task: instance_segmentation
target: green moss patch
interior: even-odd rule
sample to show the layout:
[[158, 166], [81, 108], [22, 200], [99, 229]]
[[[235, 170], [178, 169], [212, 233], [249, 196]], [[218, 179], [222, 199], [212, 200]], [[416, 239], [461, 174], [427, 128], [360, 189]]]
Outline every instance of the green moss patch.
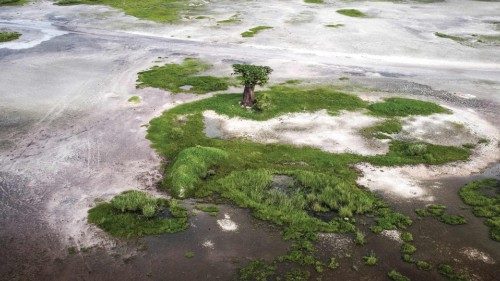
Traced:
[[[127, 238], [140, 237], [144, 236], [178, 232], [186, 229], [188, 225], [187, 212], [177, 201], [155, 198], [143, 192], [137, 191], [127, 191], [115, 197], [109, 202], [102, 202], [88, 211], [88, 222], [96, 225], [113, 236]], [[168, 214], [164, 219], [164, 214]]]
[[264, 30], [271, 29], [274, 27], [266, 26], [258, 26], [250, 29], [249, 30], [242, 33], [241, 34], [242, 37], [253, 37], [258, 33], [259, 33]]
[[324, 26], [326, 27], [333, 28], [337, 28], [342, 27], [345, 25], [343, 24], [328, 24]]
[[160, 22], [174, 22], [180, 20], [182, 12], [187, 12], [190, 8], [189, 1], [175, 0], [144, 0], [140, 1], [130, 0], [61, 0], [55, 3], [62, 6], [69, 5], [87, 4], [88, 5], [104, 5], [123, 10], [126, 14], [140, 18]]
[[18, 5], [22, 5], [28, 2], [26, 1], [28, 0], [0, 0], [0, 6], [8, 6], [13, 5], [11, 6]]
[[360, 11], [356, 9], [340, 9], [336, 11], [336, 12], [343, 15], [351, 17], [366, 17], [367, 15]]
[[207, 213], [213, 216], [215, 216], [218, 214], [219, 210], [219, 209], [216, 205], [208, 204], [197, 204], [195, 207], [196, 209]]
[[391, 118], [378, 123], [373, 126], [366, 128], [362, 129], [362, 133], [365, 137], [370, 138], [387, 139], [391, 139], [391, 134], [396, 134], [402, 131], [402, 124], [400, 120], [396, 118]]
[[191, 93], [202, 94], [210, 92], [225, 90], [228, 88], [228, 79], [210, 76], [198, 76], [198, 74], [211, 68], [211, 66], [197, 59], [188, 58], [181, 64], [168, 64], [158, 67], [159, 66], [154, 67], [149, 70], [138, 73], [138, 87], [153, 87], [167, 90], [173, 93]]
[[322, 4], [325, 2], [322, 0], [304, 0], [305, 3], [314, 4]]
[[430, 115], [436, 113], [448, 113], [450, 111], [434, 103], [430, 102], [411, 99], [401, 98], [387, 98], [384, 102], [380, 102], [372, 104], [368, 107], [375, 115], [392, 116], [398, 116], [421, 115]]
[[472, 206], [474, 215], [478, 217], [486, 217], [485, 224], [490, 227], [490, 237], [496, 241], [500, 241], [500, 181], [495, 179], [490, 178], [481, 180], [473, 181], [469, 183], [460, 189], [459, 194], [465, 204]]
[[0, 32], [0, 42], [6, 42], [16, 40], [20, 38], [21, 37], [21, 33], [15, 32]]
[[132, 96], [128, 99], [128, 103], [129, 102], [133, 104], [139, 104], [141, 102], [141, 98], [138, 96]]

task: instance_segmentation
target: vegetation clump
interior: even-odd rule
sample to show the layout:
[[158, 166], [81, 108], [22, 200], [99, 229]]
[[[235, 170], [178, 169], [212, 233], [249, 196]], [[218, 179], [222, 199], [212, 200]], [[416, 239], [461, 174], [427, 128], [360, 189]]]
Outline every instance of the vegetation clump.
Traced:
[[[496, 179], [490, 178], [470, 182], [459, 190], [459, 194], [464, 203], [470, 206], [473, 206], [473, 214], [478, 217], [486, 217], [485, 224], [490, 227], [490, 238], [496, 241], [500, 241], [500, 181]], [[488, 192], [495, 195], [487, 195]]]
[[129, 102], [133, 104], [137, 104], [140, 103], [141, 99], [139, 96], [132, 96], [128, 99], [128, 103]]
[[432, 270], [432, 268], [431, 264], [425, 261], [422, 261], [420, 260], [416, 262], [417, 267], [421, 270], [429, 271], [431, 268]]
[[167, 64], [163, 66], [155, 66], [148, 70], [138, 73], [138, 87], [153, 87], [167, 90], [173, 93], [180, 93], [185, 92], [198, 94], [202, 94], [210, 92], [226, 90], [229, 86], [228, 79], [210, 76], [198, 76], [198, 74], [211, 68], [211, 66], [197, 59], [189, 58], [184, 60], [182, 64]]
[[[167, 233], [172, 233], [181, 231], [187, 228], [187, 211], [174, 200], [167, 200], [159, 198], [155, 198], [143, 192], [134, 190], [121, 193], [108, 202], [100, 203], [88, 211], [88, 222], [96, 225], [113, 236], [128, 238]], [[168, 217], [162, 217], [163, 213], [168, 213]]]
[[26, 0], [0, 0], [0, 6], [19, 5], [21, 5], [27, 2]]
[[411, 280], [407, 277], [403, 275], [397, 271], [393, 269], [388, 274], [389, 279], [393, 280], [394, 281], [409, 281]]
[[444, 277], [449, 280], [454, 281], [467, 281], [472, 279], [469, 276], [466, 272], [460, 272], [456, 270], [451, 266], [447, 264], [440, 264], [438, 267], [438, 272]]
[[0, 43], [2, 42], [6, 42], [16, 40], [21, 37], [21, 33], [15, 32], [1, 32], [0, 30]]
[[370, 138], [387, 139], [391, 139], [391, 134], [396, 134], [402, 131], [402, 124], [400, 120], [396, 118], [390, 118], [378, 123], [373, 126], [365, 128], [361, 132], [365, 137]]
[[197, 204], [195, 207], [196, 209], [207, 213], [213, 216], [215, 216], [218, 214], [219, 210], [219, 209], [216, 205], [208, 204]]
[[419, 217], [434, 217], [438, 219], [440, 221], [446, 224], [453, 225], [458, 225], [465, 224], [467, 223], [466, 219], [462, 216], [458, 215], [455, 215], [445, 214], [446, 206], [439, 204], [430, 204], [424, 209], [416, 209], [415, 211]]
[[249, 29], [249, 30], [242, 33], [241, 34], [242, 37], [253, 37], [257, 34], [264, 30], [270, 29], [274, 28], [270, 26], [257, 26], [255, 27]]
[[255, 260], [252, 261], [244, 267], [240, 269], [239, 274], [239, 280], [244, 281], [266, 281], [270, 277], [275, 274], [276, 267], [272, 265], [267, 264], [264, 260]]
[[364, 260], [365, 265], [372, 266], [376, 265], [378, 261], [378, 259], [375, 254], [376, 253], [372, 252], [366, 256], [363, 257], [363, 262]]
[[356, 9], [340, 9], [336, 11], [336, 12], [343, 15], [351, 17], [366, 17], [367, 15], [360, 11]]
[[181, 13], [190, 9], [189, 2], [180, 0], [144, 0], [140, 1], [130, 0], [59, 0], [56, 4], [61, 6], [85, 4], [90, 5], [104, 5], [123, 10], [126, 14], [140, 18], [160, 22], [173, 22], [178, 21], [181, 17]]
[[393, 116], [398, 116], [421, 115], [428, 115], [436, 113], [449, 113], [450, 111], [434, 103], [430, 102], [412, 99], [400, 98], [395, 97], [386, 99], [382, 102], [373, 103], [368, 107], [374, 115]]
[[202, 177], [206, 177], [210, 167], [220, 163], [228, 158], [228, 154], [224, 151], [218, 148], [197, 146], [184, 149], [184, 150], [179, 153], [169, 171], [164, 185], [168, 186], [173, 196], [181, 198], [188, 196], [192, 196], [196, 190], [196, 186]]

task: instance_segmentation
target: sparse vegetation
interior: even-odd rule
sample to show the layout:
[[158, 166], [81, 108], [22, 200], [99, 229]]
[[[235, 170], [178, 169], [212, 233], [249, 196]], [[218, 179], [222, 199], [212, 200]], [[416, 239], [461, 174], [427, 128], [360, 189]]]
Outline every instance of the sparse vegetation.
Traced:
[[239, 280], [244, 281], [267, 281], [269, 277], [275, 274], [276, 267], [272, 265], [267, 264], [264, 260], [253, 260], [239, 271]]
[[328, 24], [324, 26], [326, 27], [333, 28], [337, 28], [342, 27], [345, 25], [343, 24]]
[[0, 6], [19, 5], [25, 4], [28, 1], [26, 0], [0, 0]]
[[242, 37], [253, 37], [257, 34], [264, 30], [270, 29], [274, 28], [270, 26], [257, 26], [255, 27], [249, 29], [249, 30], [242, 33], [241, 34]]
[[366, 17], [366, 14], [356, 9], [340, 9], [336, 11], [336, 12], [343, 15], [351, 17]]
[[167, 90], [173, 93], [179, 93], [184, 92], [200, 94], [211, 92], [226, 90], [229, 85], [229, 79], [210, 76], [198, 76], [198, 74], [211, 68], [211, 66], [197, 59], [188, 58], [183, 61], [183, 64], [167, 64], [163, 66], [156, 66], [146, 71], [140, 72], [138, 75], [138, 87], [153, 87]]
[[[490, 227], [490, 238], [496, 241], [500, 241], [500, 181], [492, 178], [489, 178], [470, 182], [459, 190], [459, 194], [465, 204], [473, 206], [473, 214], [478, 217], [486, 217], [485, 224]], [[489, 192], [495, 195], [487, 195], [488, 190]]]
[[196, 254], [192, 251], [188, 251], [185, 253], [185, 257], [188, 258], [193, 258], [195, 255]]
[[434, 217], [438, 219], [440, 221], [447, 224], [452, 225], [459, 225], [467, 223], [466, 219], [462, 216], [456, 215], [450, 215], [445, 213], [446, 207], [446, 206], [438, 204], [430, 204], [424, 209], [416, 209], [415, 211], [419, 217]]
[[399, 133], [402, 129], [402, 125], [400, 120], [396, 118], [390, 118], [392, 119], [387, 119], [370, 127], [366, 128], [363, 129], [361, 133], [368, 138], [389, 139], [392, 137], [389, 135]]
[[[181, 231], [187, 228], [187, 211], [174, 200], [167, 200], [159, 198], [155, 198], [143, 192], [137, 191], [127, 191], [115, 197], [109, 202], [102, 202], [88, 211], [88, 222], [96, 225], [110, 234], [114, 236], [128, 238], [177, 232]], [[164, 218], [163, 214], [169, 214]]]
[[389, 279], [393, 280], [394, 281], [410, 281], [410, 279], [402, 274], [395, 270], [391, 270], [388, 274]]
[[417, 267], [421, 270], [423, 270], [427, 271], [433, 268], [432, 267], [429, 262], [419, 260], [419, 261], [416, 262]]
[[231, 24], [240, 23], [241, 21], [240, 16], [239, 14], [235, 14], [229, 18], [224, 20], [217, 21], [218, 24]]
[[322, 0], [304, 0], [305, 3], [316, 4], [321, 4], [325, 2]]
[[0, 43], [2, 42], [6, 42], [16, 40], [21, 37], [21, 33], [15, 32], [8, 32], [0, 31]]
[[332, 257], [331, 259], [330, 257], [330, 260], [328, 264], [328, 268], [333, 269], [331, 270], [337, 269], [340, 265], [336, 258]]

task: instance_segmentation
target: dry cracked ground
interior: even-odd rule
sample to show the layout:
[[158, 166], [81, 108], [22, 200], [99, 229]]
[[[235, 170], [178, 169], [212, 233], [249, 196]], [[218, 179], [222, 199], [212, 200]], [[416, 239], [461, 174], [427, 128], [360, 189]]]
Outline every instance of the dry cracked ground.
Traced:
[[[357, 183], [382, 195], [401, 212], [414, 215], [413, 208], [438, 199], [457, 212], [464, 206], [457, 194], [459, 188], [471, 179], [500, 176], [499, 130], [500, 110], [500, 46], [498, 42], [465, 44], [452, 39], [435, 36], [435, 32], [450, 34], [486, 34], [499, 37], [500, 2], [456, 0], [420, 2], [326, 1], [322, 4], [308, 4], [299, 0], [253, 1], [216, 0], [192, 3], [196, 8], [175, 24], [157, 23], [124, 14], [121, 10], [101, 5], [58, 6], [43, 0], [16, 6], [0, 6], [0, 30], [13, 30], [23, 34], [18, 40], [0, 43], [0, 280], [234, 280], [239, 268], [250, 260], [260, 258], [270, 260], [287, 251], [289, 243], [283, 240], [279, 228], [253, 218], [248, 210], [226, 204], [216, 218], [201, 212], [190, 215], [188, 231], [130, 240], [112, 238], [100, 229], [87, 223], [87, 211], [99, 200], [106, 200], [125, 190], [138, 189], [162, 196], [155, 186], [162, 176], [162, 160], [145, 137], [147, 122], [165, 110], [180, 104], [208, 97], [203, 95], [175, 94], [152, 88], [136, 88], [137, 73], [155, 65], [181, 61], [187, 57], [196, 57], [213, 64], [210, 75], [229, 76], [231, 63], [242, 62], [271, 66], [274, 70], [270, 80], [273, 85], [293, 78], [320, 84], [332, 84], [372, 102], [394, 95], [433, 101], [453, 110], [454, 115], [407, 118], [402, 129], [413, 138], [444, 145], [461, 145], [482, 136], [490, 139], [489, 144], [474, 151], [469, 161], [429, 167], [425, 165], [381, 168], [361, 163], [356, 167], [362, 174]], [[315, 146], [330, 152], [350, 150], [364, 154], [376, 154], [387, 149], [382, 142], [374, 148], [352, 132], [372, 122], [368, 118], [351, 113], [334, 117], [320, 112], [313, 116], [292, 115], [262, 122], [230, 118], [206, 111], [204, 117], [219, 125], [210, 132], [216, 136], [246, 137], [258, 142], [278, 142]], [[472, 280], [495, 280], [500, 274], [500, 244], [489, 239], [483, 222], [465, 211], [469, 224], [454, 229], [434, 221], [414, 226], [414, 232], [421, 238], [417, 245], [423, 256], [449, 256], [473, 271]], [[387, 232], [368, 241], [379, 255], [381, 265], [374, 267], [345, 263], [334, 273], [324, 273], [323, 280], [387, 280], [387, 271], [396, 267], [413, 280], [447, 280], [436, 272], [425, 275], [401, 261], [398, 251], [385, 253], [384, 249], [398, 247], [398, 233]], [[348, 238], [340, 235], [325, 235], [318, 244], [329, 251], [362, 255]], [[274, 27], [248, 39], [239, 34], [259, 24]], [[341, 8], [355, 8], [367, 14], [366, 18], [348, 17], [334, 12]], [[471, 131], [449, 129], [458, 123], [465, 124]], [[288, 128], [298, 122], [309, 130], [299, 131]], [[136, 105], [127, 101], [134, 94], [142, 98]], [[187, 250], [196, 253], [193, 258], [185, 258]], [[344, 24], [341, 28], [324, 27], [330, 24]], [[237, 19], [229, 24], [219, 22], [230, 18]]]

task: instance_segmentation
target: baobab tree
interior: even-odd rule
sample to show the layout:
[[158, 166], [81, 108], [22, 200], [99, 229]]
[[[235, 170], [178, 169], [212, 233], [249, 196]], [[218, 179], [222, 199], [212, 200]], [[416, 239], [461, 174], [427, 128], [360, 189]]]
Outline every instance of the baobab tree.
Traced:
[[257, 85], [261, 86], [267, 83], [269, 79], [269, 74], [273, 71], [270, 67], [266, 66], [261, 66], [246, 64], [234, 64], [233, 67], [234, 73], [232, 74], [237, 74], [239, 79], [244, 87], [243, 95], [241, 105], [247, 107], [252, 107], [255, 102], [255, 92], [254, 94], [255, 86]]

